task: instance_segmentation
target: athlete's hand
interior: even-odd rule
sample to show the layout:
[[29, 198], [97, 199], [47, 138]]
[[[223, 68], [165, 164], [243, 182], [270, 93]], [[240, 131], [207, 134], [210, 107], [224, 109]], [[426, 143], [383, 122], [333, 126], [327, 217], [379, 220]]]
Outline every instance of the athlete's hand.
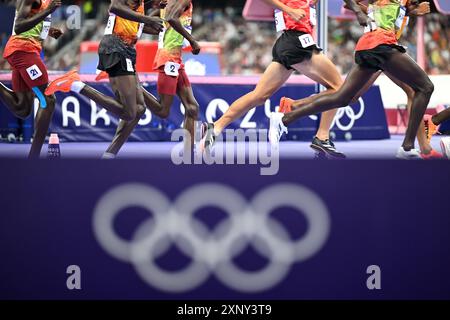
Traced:
[[369, 16], [362, 12], [360, 12], [356, 15], [357, 17], [358, 23], [362, 26], [366, 27], [364, 26], [370, 25], [370, 22], [374, 20], [369, 17]]
[[201, 49], [201, 48], [198, 42], [194, 40], [191, 42], [190, 42], [192, 50], [192, 52], [194, 55], [198, 55], [200, 53]]
[[151, 17], [147, 16], [146, 15], [144, 24], [155, 30], [158, 32], [164, 31], [163, 30], [163, 21], [161, 18], [157, 17]]
[[52, 0], [48, 7], [48, 10], [51, 12], [53, 12], [62, 5], [62, 1], [60, 0]]
[[161, 9], [167, 8], [166, 7], [168, 3], [168, 0], [161, 0], [159, 6]]
[[286, 12], [293, 20], [297, 22], [303, 19], [306, 15], [305, 11], [302, 9], [292, 9], [288, 11], [290, 12]]
[[55, 39], [58, 39], [62, 34], [63, 36], [63, 31], [57, 28], [53, 28], [52, 26], [49, 30], [49, 36]]
[[431, 10], [430, 9], [430, 3], [428, 2], [420, 2], [422, 3], [418, 4], [417, 8], [414, 10], [416, 15], [421, 16], [428, 14]]

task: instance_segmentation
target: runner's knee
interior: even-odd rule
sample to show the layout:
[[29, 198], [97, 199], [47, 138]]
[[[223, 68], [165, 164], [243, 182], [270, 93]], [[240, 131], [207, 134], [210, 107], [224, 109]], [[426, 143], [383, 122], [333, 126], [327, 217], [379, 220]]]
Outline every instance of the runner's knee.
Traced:
[[27, 119], [31, 114], [32, 112], [32, 108], [30, 107], [28, 107], [24, 109], [20, 109], [14, 112], [14, 115], [19, 118], [23, 120]]
[[199, 110], [199, 106], [197, 102], [192, 102], [186, 106], [185, 109], [185, 113], [186, 117], [194, 119], [196, 119], [198, 118]]
[[137, 108], [138, 112], [137, 110], [137, 117], [140, 118], [143, 116], [146, 110], [145, 106], [143, 105], [138, 105]]
[[418, 91], [430, 96], [431, 96], [434, 91], [434, 84], [428, 79], [425, 83], [425, 84], [420, 87], [419, 88], [416, 92]]
[[165, 119], [169, 117], [170, 112], [170, 108], [168, 107], [162, 107], [162, 109], [160, 113], [159, 112], [159, 117], [163, 119]]

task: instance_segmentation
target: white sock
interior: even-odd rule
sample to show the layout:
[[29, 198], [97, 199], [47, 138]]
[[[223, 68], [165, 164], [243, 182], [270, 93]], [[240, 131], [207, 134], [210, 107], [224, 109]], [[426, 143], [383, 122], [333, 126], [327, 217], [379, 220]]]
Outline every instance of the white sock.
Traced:
[[112, 153], [105, 152], [102, 156], [102, 159], [115, 159], [116, 157], [116, 155]]
[[86, 86], [86, 84], [80, 81], [76, 81], [72, 83], [71, 87], [71, 91], [76, 93], [80, 93], [82, 89]]

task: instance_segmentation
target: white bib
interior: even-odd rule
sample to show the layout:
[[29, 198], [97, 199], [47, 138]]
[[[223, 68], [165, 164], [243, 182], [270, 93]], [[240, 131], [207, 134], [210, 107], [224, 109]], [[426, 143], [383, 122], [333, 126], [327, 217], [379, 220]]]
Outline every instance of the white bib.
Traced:
[[134, 72], [133, 64], [131, 60], [127, 58], [126, 57], [127, 71], [130, 72]]
[[139, 26], [139, 28], [137, 34], [137, 39], [140, 39], [143, 33], [143, 30], [145, 25], [144, 23], [140, 23]]
[[313, 38], [310, 34], [305, 34], [300, 36], [299, 35], [299, 40], [303, 48], [306, 48], [311, 46], [316, 44]]
[[159, 33], [158, 42], [158, 48], [161, 49], [164, 47], [164, 39], [166, 31], [166, 30], [165, 26], [162, 31]]
[[51, 15], [48, 15], [43, 22], [43, 28], [41, 32], [40, 37], [43, 41], [44, 40], [48, 37], [50, 28], [51, 28]]
[[115, 14], [110, 14], [105, 30], [104, 35], [111, 35], [113, 32], [115, 24], [116, 16]]
[[275, 19], [276, 31], [279, 32], [286, 30], [286, 25], [283, 13], [283, 11], [276, 9], [274, 12]]
[[365, 28], [364, 26], [364, 33], [366, 33], [370, 32], [375, 31], [378, 27], [375, 21], [372, 21], [374, 20], [374, 13], [372, 8], [371, 7], [369, 8], [368, 17], [372, 20]]
[[[190, 34], [192, 34], [192, 26], [185, 26], [184, 29]], [[188, 40], [186, 39], [184, 39], [183, 44], [183, 48], [185, 48], [189, 46], [190, 46], [190, 44]]]
[[316, 7], [311, 6], [309, 7], [310, 9], [310, 23], [312, 26], [316, 26], [317, 24], [317, 12], [315, 8]]
[[173, 76], [177, 77], [179, 74], [179, 70], [181, 66], [180, 64], [172, 62], [167, 62], [165, 65], [164, 72], [165, 70], [166, 75]]
[[[406, 14], [406, 8], [403, 6], [401, 6], [399, 10], [399, 13], [395, 23], [396, 27], [400, 29], [402, 27], [404, 18], [405, 18]], [[409, 16], [408, 18], [407, 20], [409, 20]], [[406, 22], [408, 23], [410, 21]]]

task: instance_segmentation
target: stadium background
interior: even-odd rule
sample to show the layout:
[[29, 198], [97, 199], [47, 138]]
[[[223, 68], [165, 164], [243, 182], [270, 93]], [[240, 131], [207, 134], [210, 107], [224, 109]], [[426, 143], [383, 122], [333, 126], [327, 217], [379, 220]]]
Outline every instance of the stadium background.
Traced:
[[[194, 85], [194, 92], [201, 105], [201, 121], [217, 118], [236, 98], [252, 89], [258, 78], [272, 59], [271, 49], [277, 37], [273, 22], [249, 21], [242, 16], [245, 0], [222, 1], [194, 0], [193, 32], [196, 38], [202, 42], [202, 52], [200, 56], [194, 56], [186, 51], [184, 59], [188, 73]], [[58, 41], [51, 39], [46, 40], [43, 52], [43, 57], [51, 73], [61, 73], [77, 67], [84, 76], [86, 81], [91, 80], [97, 66], [97, 46], [103, 35], [108, 13], [109, 1], [63, 1], [63, 7], [52, 15], [52, 24], [63, 29], [65, 33]], [[364, 99], [364, 110], [358, 105], [344, 111], [341, 129], [334, 127], [333, 136], [336, 140], [355, 139], [386, 139], [391, 135], [404, 133], [408, 116], [406, 110], [406, 95], [386, 77], [382, 76]], [[450, 82], [450, 51], [449, 47], [450, 29], [450, 16], [444, 14], [445, 6], [440, 9], [431, 1], [432, 13], [423, 17], [420, 26], [417, 18], [411, 18], [410, 24], [400, 42], [408, 48], [408, 53], [431, 75], [436, 88], [427, 113], [433, 113], [447, 107], [450, 101], [444, 90]], [[343, 75], [347, 74], [353, 64], [353, 52], [357, 40], [362, 34], [362, 28], [353, 20], [353, 15], [341, 9], [342, 1], [329, 0], [330, 7], [328, 23], [328, 55]], [[108, 141], [114, 132], [116, 119], [107, 119], [105, 125], [93, 126], [89, 102], [78, 99], [81, 105], [80, 120], [71, 121], [69, 115], [58, 108], [51, 130], [59, 132], [65, 141]], [[264, 113], [258, 107], [254, 113], [248, 113], [251, 123], [234, 123], [232, 128], [265, 128], [267, 124], [267, 112], [275, 109], [281, 95], [299, 98], [312, 94], [315, 90], [312, 82], [301, 76], [294, 76], [278, 94], [273, 96]], [[168, 141], [172, 131], [181, 125], [183, 120], [182, 107], [177, 101], [169, 120], [160, 121], [154, 117], [138, 128], [130, 141]], [[138, 61], [137, 68], [141, 73], [141, 80], [156, 95], [155, 78], [152, 74], [152, 62], [157, 46], [157, 36], [143, 35], [138, 46]], [[32, 135], [32, 118], [25, 123], [12, 117], [4, 108], [0, 108], [0, 134], [4, 141], [10, 135], [10, 141], [29, 141]], [[2, 23], [0, 29], [1, 51], [4, 47], [10, 34], [14, 13], [13, 1], [3, 1], [0, 16]], [[316, 130], [319, 121], [307, 119], [294, 124], [287, 139], [309, 141]], [[72, 12], [67, 9], [72, 5], [77, 5], [81, 12], [80, 28], [70, 29], [66, 23]], [[0, 57], [0, 81], [8, 80], [10, 65]], [[96, 84], [98, 90], [109, 92], [108, 82]], [[449, 124], [444, 124], [441, 131], [449, 132]], [[149, 2], [145, 8], [150, 11], [154, 5]], [[67, 98], [72, 96], [62, 95], [57, 101]], [[226, 82], [230, 91], [222, 89]], [[227, 101], [222, 106], [220, 99]], [[216, 87], [211, 87], [211, 81], [215, 83]], [[364, 114], [358, 118], [359, 110]], [[351, 133], [345, 138], [346, 130]]]

